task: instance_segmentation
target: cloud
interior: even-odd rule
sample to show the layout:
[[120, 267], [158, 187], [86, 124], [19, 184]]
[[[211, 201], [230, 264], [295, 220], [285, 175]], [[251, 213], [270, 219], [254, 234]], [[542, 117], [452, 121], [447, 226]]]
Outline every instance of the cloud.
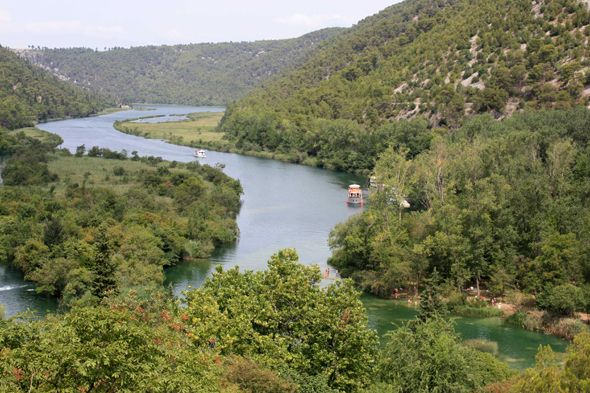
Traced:
[[291, 15], [291, 16], [275, 18], [274, 21], [279, 24], [297, 26], [309, 26], [311, 27], [316, 26], [347, 25], [351, 24], [352, 22], [348, 20], [349, 19], [339, 15], [314, 15], [296, 14]]

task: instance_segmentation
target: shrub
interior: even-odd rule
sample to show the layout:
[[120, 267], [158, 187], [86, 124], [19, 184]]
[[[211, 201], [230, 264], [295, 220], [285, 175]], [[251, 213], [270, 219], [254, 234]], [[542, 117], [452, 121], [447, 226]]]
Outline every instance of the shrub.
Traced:
[[116, 176], [123, 176], [125, 173], [125, 169], [121, 166], [115, 166], [113, 170], [113, 174]]
[[222, 386], [227, 383], [239, 386], [241, 391], [249, 392], [272, 393], [295, 393], [298, 389], [297, 385], [291, 381], [281, 378], [277, 373], [247, 359], [236, 359], [228, 361], [227, 371], [221, 381]]
[[506, 320], [509, 323], [518, 326], [524, 327], [528, 314], [524, 311], [519, 311], [507, 317]]
[[572, 339], [578, 334], [584, 331], [588, 331], [588, 326], [579, 320], [571, 318], [562, 318], [545, 311], [534, 311], [527, 313], [523, 311], [519, 311], [506, 319], [508, 323], [523, 327], [528, 330], [538, 331], [542, 331], [546, 334], [554, 335], [568, 339]]
[[563, 315], [570, 316], [574, 316], [575, 312], [583, 310], [586, 305], [586, 301], [583, 290], [580, 288], [568, 283], [547, 289], [540, 294], [537, 302], [538, 306], [549, 311]]

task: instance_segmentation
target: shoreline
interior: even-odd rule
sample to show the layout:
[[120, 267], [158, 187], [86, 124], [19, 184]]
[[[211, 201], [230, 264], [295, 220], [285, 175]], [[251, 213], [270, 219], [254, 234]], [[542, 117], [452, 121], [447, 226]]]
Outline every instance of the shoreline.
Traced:
[[[305, 153], [298, 152], [288, 153], [282, 153], [266, 151], [248, 150], [236, 148], [232, 143], [228, 143], [221, 145], [214, 141], [207, 141], [199, 143], [194, 141], [179, 143], [170, 139], [152, 138], [126, 131], [115, 126], [113, 122], [113, 128], [118, 131], [125, 134], [137, 136], [146, 139], [153, 139], [162, 140], [166, 143], [193, 148], [201, 148], [219, 152], [236, 154], [261, 158], [271, 159], [284, 162], [301, 165], [326, 169], [334, 171], [339, 171], [331, 165], [323, 166], [318, 166], [314, 157], [310, 157]], [[360, 171], [346, 172], [349, 173], [368, 176], [371, 171], [365, 170]], [[130, 123], [137, 118], [120, 121], [121, 124], [126, 123]], [[182, 121], [178, 121], [180, 124]], [[144, 117], [138, 118], [143, 119]]]

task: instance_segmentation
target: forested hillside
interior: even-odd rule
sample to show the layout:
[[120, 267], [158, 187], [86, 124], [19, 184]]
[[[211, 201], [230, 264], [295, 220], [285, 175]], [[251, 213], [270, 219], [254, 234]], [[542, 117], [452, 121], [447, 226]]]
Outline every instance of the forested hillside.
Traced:
[[116, 48], [104, 51], [83, 48], [19, 51], [26, 58], [77, 85], [87, 87], [95, 91], [107, 93], [126, 101], [137, 102], [201, 105], [225, 105], [242, 97], [253, 88], [262, 85], [265, 80], [279, 74], [285, 69], [297, 63], [311, 50], [323, 42], [339, 34], [344, 29], [336, 28], [327, 28], [294, 39], [231, 43], [206, 43], [185, 45], [136, 47], [128, 49]]
[[[534, 296], [536, 307], [550, 312], [532, 329], [541, 330], [551, 326], [554, 316], [575, 316], [577, 312], [590, 312], [590, 235], [590, 181], [590, 110], [580, 107], [564, 111], [553, 109], [519, 113], [499, 123], [489, 114], [479, 115], [468, 121], [450, 137], [434, 139], [428, 149], [409, 159], [408, 148], [391, 146], [381, 155], [373, 172], [379, 187], [372, 192], [367, 210], [336, 226], [331, 233], [330, 244], [334, 251], [330, 264], [341, 270], [343, 275], [353, 277], [364, 290], [387, 296], [397, 288], [413, 285], [436, 270], [444, 281], [448, 296], [462, 306], [466, 297], [461, 295], [466, 287], [478, 287], [484, 282], [486, 291], [480, 294], [487, 297], [503, 296], [516, 304], [518, 296]], [[563, 336], [588, 328], [582, 322], [571, 319], [560, 322]], [[411, 209], [403, 209], [403, 197], [411, 203]]]
[[71, 117], [84, 117], [98, 112], [106, 107], [115, 105], [115, 101], [102, 95], [87, 91], [64, 82], [49, 73], [21, 58], [8, 49], [0, 46], [0, 127], [14, 129], [31, 125], [36, 121], [43, 121], [56, 118]]
[[373, 167], [376, 157], [392, 140], [391, 121], [402, 119], [426, 118], [428, 129], [443, 133], [458, 129], [471, 114], [490, 112], [497, 118], [512, 115], [516, 110], [547, 108], [565, 109], [580, 104], [587, 105], [589, 90], [585, 88], [590, 62], [590, 53], [587, 49], [590, 18], [587, 3], [573, 0], [542, 0], [535, 2], [524, 0], [408, 0], [390, 7], [378, 14], [367, 18], [318, 51], [302, 67], [230, 106], [222, 123], [223, 129], [238, 147], [284, 152], [294, 151], [305, 154], [309, 163], [344, 170], [365, 170]]

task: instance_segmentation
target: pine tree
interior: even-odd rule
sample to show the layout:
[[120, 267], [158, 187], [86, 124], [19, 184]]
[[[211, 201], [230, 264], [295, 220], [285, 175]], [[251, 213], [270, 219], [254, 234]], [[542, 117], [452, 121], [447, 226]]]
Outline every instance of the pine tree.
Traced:
[[116, 291], [115, 266], [110, 257], [112, 245], [111, 244], [106, 233], [106, 227], [101, 224], [95, 237], [95, 242], [96, 254], [94, 268], [95, 277], [92, 294], [100, 298], [106, 297], [106, 295]]
[[421, 323], [431, 319], [443, 318], [447, 312], [446, 306], [442, 300], [439, 292], [438, 285], [440, 279], [437, 271], [435, 267], [427, 289], [423, 291], [420, 297], [420, 300], [417, 318]]

